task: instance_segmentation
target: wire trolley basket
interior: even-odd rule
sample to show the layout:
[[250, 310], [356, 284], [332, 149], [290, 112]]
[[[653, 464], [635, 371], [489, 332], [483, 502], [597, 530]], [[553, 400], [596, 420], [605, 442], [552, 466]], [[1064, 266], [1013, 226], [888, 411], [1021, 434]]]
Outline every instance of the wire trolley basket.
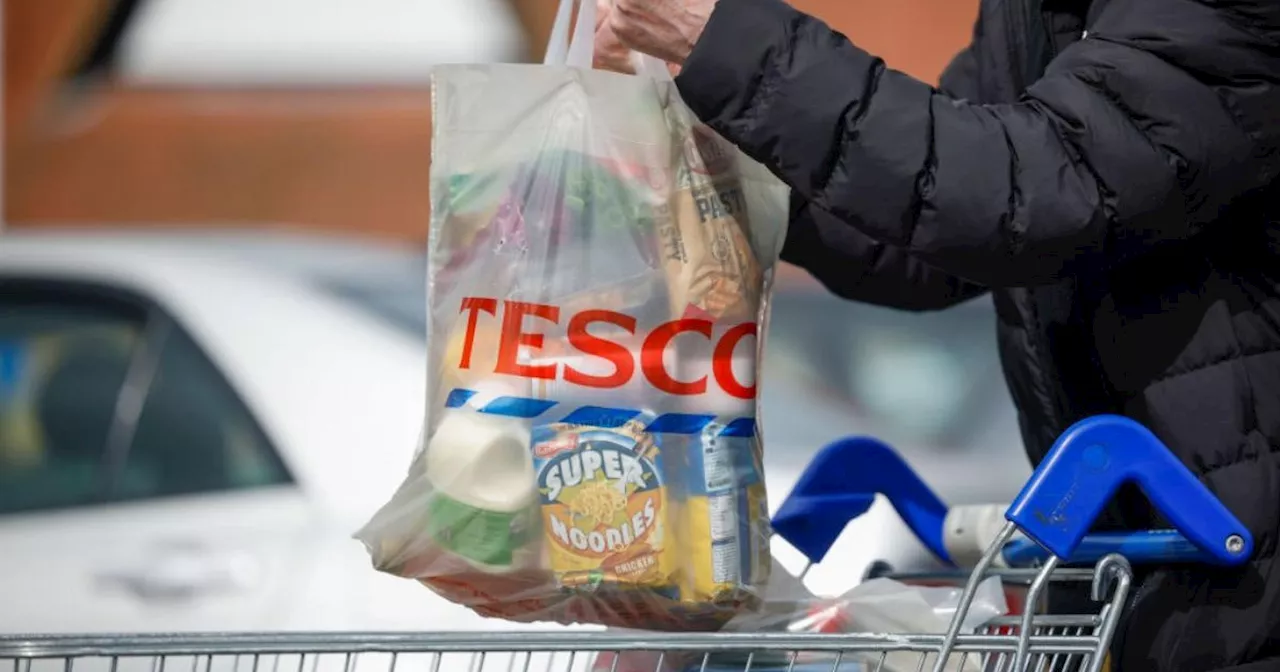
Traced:
[[[455, 633], [247, 633], [56, 635], [0, 635], [0, 672], [973, 672], [1098, 672], [1109, 666], [1108, 648], [1119, 626], [1132, 582], [1132, 563], [1208, 563], [1233, 566], [1248, 559], [1254, 545], [1250, 533], [1145, 427], [1120, 416], [1095, 416], [1066, 430], [1003, 515], [1005, 522], [972, 567], [946, 632], [835, 634], [777, 632], [685, 634], [578, 631]], [[956, 554], [943, 537], [947, 509], [892, 450], [875, 440], [855, 438], [835, 442], [819, 452], [773, 519], [775, 531], [815, 562], [820, 560], [849, 521], [866, 511], [877, 496], [886, 496], [910, 528], [938, 556], [949, 563]], [[1136, 482], [1176, 529], [1088, 534], [1100, 511], [1124, 482]], [[991, 575], [1026, 588], [1026, 609], [991, 620], [972, 632], [961, 627], [982, 582]], [[1040, 608], [1049, 590], [1068, 583], [1089, 591], [1095, 607], [1081, 614], [1051, 614]]]

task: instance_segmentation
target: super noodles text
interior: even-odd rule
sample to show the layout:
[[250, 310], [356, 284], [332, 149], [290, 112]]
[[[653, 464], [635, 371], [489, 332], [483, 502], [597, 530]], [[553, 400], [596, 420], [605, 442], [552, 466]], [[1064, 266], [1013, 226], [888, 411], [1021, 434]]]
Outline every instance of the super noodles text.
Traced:
[[[643, 334], [639, 357], [621, 343], [587, 332], [592, 324], [604, 324], [619, 328], [632, 335], [637, 335], [637, 319], [623, 313], [602, 309], [586, 310], [566, 315], [555, 305], [514, 301], [483, 297], [468, 297], [461, 300], [461, 312], [468, 316], [465, 338], [458, 367], [470, 369], [476, 329], [483, 313], [502, 320], [494, 373], [537, 379], [561, 380], [574, 385], [605, 389], [622, 387], [638, 373], [655, 388], [670, 395], [697, 395], [706, 393], [710, 380], [731, 397], [748, 400], [756, 397], [756, 384], [745, 385], [737, 379], [732, 365], [734, 353], [743, 339], [756, 336], [758, 326], [753, 322], [740, 323], [719, 334], [712, 351], [710, 371], [698, 376], [687, 376], [681, 380], [665, 366], [664, 353], [676, 337], [687, 333], [700, 335], [711, 342], [715, 327], [711, 320], [692, 318], [677, 319], [660, 324]], [[560, 324], [567, 323], [568, 344], [580, 352], [612, 363], [613, 372], [606, 375], [589, 374], [568, 363], [525, 364], [519, 361], [521, 348], [540, 350], [546, 335], [537, 331], [536, 323]]]
[[550, 464], [543, 476], [548, 498], [554, 500], [558, 500], [563, 489], [598, 480], [602, 477], [613, 482], [621, 481], [638, 489], [643, 489], [646, 484], [644, 478], [645, 471], [636, 456], [614, 449], [600, 449], [571, 454]]
[[581, 551], [589, 550], [595, 553], [611, 552], [626, 548], [637, 540], [642, 539], [653, 526], [656, 515], [653, 499], [645, 500], [643, 511], [634, 513], [621, 527], [606, 527], [585, 531], [570, 525], [555, 516], [550, 517], [552, 532], [561, 542]]

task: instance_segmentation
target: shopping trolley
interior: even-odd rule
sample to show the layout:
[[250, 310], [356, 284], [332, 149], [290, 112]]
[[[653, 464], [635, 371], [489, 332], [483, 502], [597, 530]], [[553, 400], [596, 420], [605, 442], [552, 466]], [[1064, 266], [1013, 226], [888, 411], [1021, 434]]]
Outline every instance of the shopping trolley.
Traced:
[[[1064, 433], [1004, 514], [1005, 521], [970, 572], [948, 630], [934, 633], [803, 634], [783, 632], [690, 634], [556, 631], [536, 633], [237, 633], [113, 635], [21, 635], [0, 637], [0, 672], [133, 672], [366, 672], [454, 672], [594, 670], [616, 672], [663, 672], [740, 670], [746, 672], [850, 672], [868, 670], [972, 670], [1101, 671], [1131, 586], [1133, 563], [1208, 563], [1226, 566], [1244, 563], [1253, 551], [1251, 534], [1144, 426], [1119, 416], [1097, 416], [1077, 423]], [[874, 440], [854, 438], [835, 442], [820, 451], [774, 517], [775, 532], [815, 562], [820, 561], [850, 521], [868, 510], [877, 496], [886, 496], [906, 523], [941, 560], [955, 562], [942, 535], [948, 509], [890, 448]], [[1087, 533], [1121, 483], [1135, 482], [1176, 529], [1133, 533]], [[991, 575], [1026, 584], [1029, 609], [993, 620], [971, 633], [961, 629], [979, 584]], [[1046, 614], [1035, 608], [1050, 585], [1066, 582], [1089, 583], [1098, 608], [1087, 614]]]

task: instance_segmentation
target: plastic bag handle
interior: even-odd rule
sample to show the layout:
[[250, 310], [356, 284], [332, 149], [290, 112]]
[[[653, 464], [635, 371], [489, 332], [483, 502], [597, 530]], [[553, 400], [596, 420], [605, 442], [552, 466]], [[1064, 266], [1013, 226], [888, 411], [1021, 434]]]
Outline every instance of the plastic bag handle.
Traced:
[[[560, 0], [544, 58], [544, 65], [576, 67], [590, 69], [593, 62], [596, 7], [595, 0]], [[578, 16], [570, 39], [570, 26], [574, 4], [578, 4]]]
[[1224, 565], [1238, 565], [1249, 558], [1254, 540], [1245, 526], [1207, 489], [1150, 430], [1129, 418], [1113, 415], [1099, 415], [1077, 422], [1061, 435], [1004, 516], [1029, 537], [1061, 559], [1072, 558], [1086, 533], [1122, 483], [1133, 482], [1140, 486], [1147, 498], [1189, 541], [1204, 552], [1209, 560]]
[[878, 494], [886, 496], [913, 533], [942, 561], [952, 563], [942, 539], [947, 507], [895, 451], [886, 444], [868, 437], [848, 437], [827, 445], [814, 456], [772, 519], [773, 531], [803, 553], [813, 563], [820, 562], [850, 521], [867, 512]]
[[641, 52], [633, 51], [631, 55], [633, 66], [638, 75], [647, 76], [662, 82], [668, 82], [673, 80], [669, 67], [665, 61]]

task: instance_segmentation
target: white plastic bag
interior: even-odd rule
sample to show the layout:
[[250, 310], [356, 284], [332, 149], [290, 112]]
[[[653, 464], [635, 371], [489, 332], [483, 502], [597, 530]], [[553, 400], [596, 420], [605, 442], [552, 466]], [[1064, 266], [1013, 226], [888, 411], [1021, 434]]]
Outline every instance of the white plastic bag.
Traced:
[[756, 407], [758, 360], [766, 327], [770, 277], [785, 234], [788, 191], [776, 178], [692, 118], [664, 68], [648, 66], [643, 77], [590, 70], [594, 3], [582, 2], [573, 41], [566, 45], [572, 0], [563, 0], [544, 66], [504, 64], [441, 67], [433, 75], [432, 217], [428, 260], [428, 395], [423, 443], [400, 489], [359, 533], [379, 570], [419, 580], [437, 592], [488, 616], [674, 630], [714, 629], [757, 601], [769, 573], [767, 515]]
[[[944, 632], [955, 613], [962, 590], [959, 586], [913, 586], [885, 578], [877, 578], [864, 582], [840, 598], [841, 605], [848, 615], [848, 629], [855, 632], [916, 633], [937, 633]], [[1001, 579], [993, 575], [980, 583], [973, 602], [962, 620], [962, 632], [971, 632], [998, 616], [1005, 614], [1007, 610]]]
[[[865, 581], [838, 597], [819, 597], [774, 560], [769, 583], [758, 609], [733, 618], [723, 631], [743, 633], [780, 632], [822, 634], [868, 634], [881, 635], [945, 633], [958, 606], [962, 586], [917, 586], [882, 578]], [[812, 652], [755, 652], [720, 653], [703, 656], [685, 653], [635, 652], [602, 655], [593, 660], [592, 672], [636, 672], [643, 669], [658, 672], [725, 672], [744, 669], [749, 655], [753, 672], [861, 672], [868, 669], [883, 672], [914, 672], [932, 669], [937, 655], [929, 655], [921, 667], [922, 653], [900, 652], [886, 654], [881, 662], [881, 653], [850, 653], [840, 654]], [[961, 626], [961, 633], [970, 633], [1009, 611], [1000, 577], [992, 576], [981, 583]], [[945, 669], [951, 672], [977, 672], [982, 669], [979, 655], [952, 654]]]
[[[827, 633], [918, 634], [940, 634], [946, 631], [956, 611], [962, 591], [961, 586], [916, 586], [885, 578], [864, 581], [837, 598], [822, 598], [814, 595], [797, 579], [776, 566], [763, 609], [756, 613], [739, 615], [726, 626], [726, 631], [745, 632], [777, 631]], [[969, 633], [1009, 611], [1001, 579], [994, 576], [983, 581], [962, 621], [961, 632]], [[909, 652], [889, 653], [881, 664], [879, 654], [845, 654], [844, 660], [862, 659], [885, 672], [913, 672], [920, 667], [921, 654]], [[981, 669], [978, 656], [953, 655], [948, 661], [947, 670], [961, 672]], [[929, 656], [923, 669], [932, 669], [936, 656]]]

